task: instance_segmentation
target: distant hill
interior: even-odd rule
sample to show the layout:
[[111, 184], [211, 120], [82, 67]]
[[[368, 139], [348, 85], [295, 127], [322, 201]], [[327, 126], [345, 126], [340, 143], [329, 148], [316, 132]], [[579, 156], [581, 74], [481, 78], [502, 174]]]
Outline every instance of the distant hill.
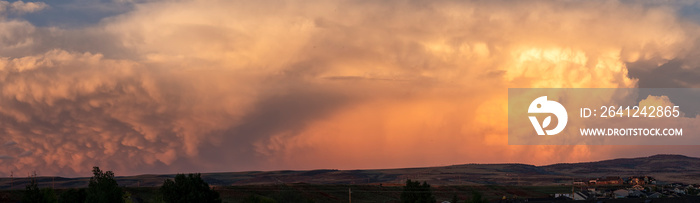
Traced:
[[691, 183], [692, 184], [700, 183], [700, 158], [690, 157], [679, 155], [655, 155], [650, 157], [630, 158], [626, 158], [600, 161], [596, 162], [592, 162], [565, 164], [556, 164], [540, 167], [548, 171], [555, 171], [561, 174], [574, 175], [589, 177], [616, 176], [622, 176], [643, 175], [652, 176], [661, 181], [670, 183], [671, 182]]
[[[658, 181], [668, 183], [677, 182], [693, 184], [700, 183], [700, 158], [689, 157], [680, 155], [655, 155], [648, 157], [615, 159], [595, 162], [573, 163], [565, 163], [542, 166], [538, 166], [523, 164], [471, 164], [434, 167], [391, 169], [349, 170], [338, 170], [330, 169], [299, 171], [262, 171], [211, 173], [202, 174], [203, 179], [213, 186], [238, 185], [264, 185], [297, 183], [320, 184], [348, 184], [401, 185], [408, 179], [426, 181], [433, 185], [555, 185], [570, 184], [573, 179], [580, 179], [613, 176], [627, 177], [632, 176], [654, 176]], [[165, 179], [174, 177], [174, 175], [141, 175], [116, 178], [120, 185], [130, 187], [150, 187], [159, 186]], [[73, 188], [87, 186], [88, 178], [38, 177], [40, 187]], [[28, 182], [28, 178], [16, 178], [12, 181], [13, 189], [23, 189]], [[0, 189], [10, 189], [11, 182], [10, 178], [0, 178]]]
[[548, 170], [569, 173], [587, 173], [585, 174], [596, 173], [623, 172], [663, 172], [680, 172], [695, 171], [700, 169], [700, 158], [696, 158], [679, 155], [656, 155], [648, 157], [615, 159], [595, 162], [591, 162], [567, 164], [555, 164], [541, 167]]

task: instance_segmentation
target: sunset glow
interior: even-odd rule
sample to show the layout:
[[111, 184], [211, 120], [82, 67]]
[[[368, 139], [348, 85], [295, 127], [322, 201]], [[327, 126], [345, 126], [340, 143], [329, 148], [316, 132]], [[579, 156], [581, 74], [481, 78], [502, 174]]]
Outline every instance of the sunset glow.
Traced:
[[[508, 87], [575, 88], [699, 87], [700, 19], [695, 12], [700, 5], [683, 1], [508, 1], [399, 1], [309, 1], [283, 0], [243, 1], [149, 0], [77, 1], [59, 2], [0, 1], [0, 176], [36, 170], [39, 175], [88, 176], [93, 165], [109, 169], [120, 175], [162, 173], [297, 169], [349, 169], [392, 168], [479, 163], [523, 163], [536, 165], [662, 154], [700, 155], [695, 146], [508, 146]], [[657, 97], [644, 100], [650, 103], [669, 103], [668, 98]]]

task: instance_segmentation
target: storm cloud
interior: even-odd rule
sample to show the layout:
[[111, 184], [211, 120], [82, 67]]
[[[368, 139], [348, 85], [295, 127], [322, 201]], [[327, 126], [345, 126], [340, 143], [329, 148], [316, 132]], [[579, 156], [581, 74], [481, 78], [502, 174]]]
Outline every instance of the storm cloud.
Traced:
[[[79, 26], [39, 25], [23, 18], [40, 19], [42, 15], [48, 4], [24, 2], [0, 2], [0, 15], [9, 11], [22, 14], [0, 19], [0, 132], [0, 174], [35, 170], [41, 174], [85, 176], [94, 164], [121, 174], [327, 168], [375, 168], [444, 165], [466, 163], [520, 162], [538, 164], [627, 156], [640, 147], [574, 146], [507, 146], [507, 87], [637, 87], [669, 84], [647, 75], [672, 65], [671, 74], [697, 72], [696, 45], [700, 32], [697, 21], [683, 12], [684, 2], [598, 1], [290, 1], [154, 1], [129, 4], [128, 10]], [[699, 152], [686, 148], [644, 147], [646, 154], [677, 153], [700, 156]], [[689, 78], [667, 75], [678, 80], [673, 86], [696, 86]]]

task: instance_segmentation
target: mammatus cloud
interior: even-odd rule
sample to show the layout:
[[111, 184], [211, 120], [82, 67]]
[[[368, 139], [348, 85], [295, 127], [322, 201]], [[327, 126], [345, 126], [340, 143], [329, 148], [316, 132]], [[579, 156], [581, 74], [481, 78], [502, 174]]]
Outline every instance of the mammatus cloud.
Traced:
[[[137, 4], [131, 12], [105, 19], [98, 24], [82, 28], [39, 27], [20, 19], [5, 19], [0, 22], [0, 55], [0, 143], [7, 143], [0, 150], [1, 173], [36, 170], [43, 174], [86, 175], [93, 164], [113, 169], [119, 174], [317, 168], [379, 168], [454, 164], [472, 162], [521, 162], [537, 164], [626, 156], [635, 147], [541, 146], [507, 146], [507, 87], [637, 87], [639, 80], [628, 75], [630, 63], [644, 62], [661, 64], [673, 60], [690, 60], [699, 33], [697, 24], [680, 16], [676, 6], [612, 1], [548, 1], [526, 2], [496, 1], [393, 1], [371, 2], [337, 1], [165, 1]], [[652, 147], [649, 153], [675, 153], [662, 147]]]
[[[3, 51], [0, 53], [15, 52], [23, 47], [31, 46], [34, 42], [29, 36], [35, 32], [35, 28], [29, 23], [23, 20], [7, 19], [7, 15], [19, 15], [39, 11], [48, 7], [47, 4], [40, 2], [30, 2], [16, 1], [11, 3], [7, 1], [0, 1], [0, 31], [0, 46], [2, 46]], [[26, 53], [19, 53], [21, 54], [27, 54]]]
[[7, 1], [0, 1], [0, 15], [4, 16], [8, 14], [17, 14], [21, 15], [22, 14], [35, 12], [46, 8], [49, 6], [45, 3], [41, 2], [31, 2], [15, 1], [11, 3]]

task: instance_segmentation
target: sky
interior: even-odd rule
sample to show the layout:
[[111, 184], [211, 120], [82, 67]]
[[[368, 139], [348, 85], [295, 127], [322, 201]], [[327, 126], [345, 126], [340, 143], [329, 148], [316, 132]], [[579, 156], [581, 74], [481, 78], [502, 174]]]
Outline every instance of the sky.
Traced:
[[134, 0], [0, 1], [0, 177], [35, 172], [41, 176], [89, 176], [92, 165], [119, 175], [297, 169], [367, 169], [436, 166], [472, 163], [522, 163], [538, 165], [666, 154], [679, 154], [700, 157], [698, 146], [526, 146], [508, 145], [507, 88], [571, 88], [700, 87], [700, 4], [690, 1], [539, 0], [535, 1], [496, 0], [492, 1], [414, 0], [367, 1], [363, 0], [262, 0], [258, 1]]

